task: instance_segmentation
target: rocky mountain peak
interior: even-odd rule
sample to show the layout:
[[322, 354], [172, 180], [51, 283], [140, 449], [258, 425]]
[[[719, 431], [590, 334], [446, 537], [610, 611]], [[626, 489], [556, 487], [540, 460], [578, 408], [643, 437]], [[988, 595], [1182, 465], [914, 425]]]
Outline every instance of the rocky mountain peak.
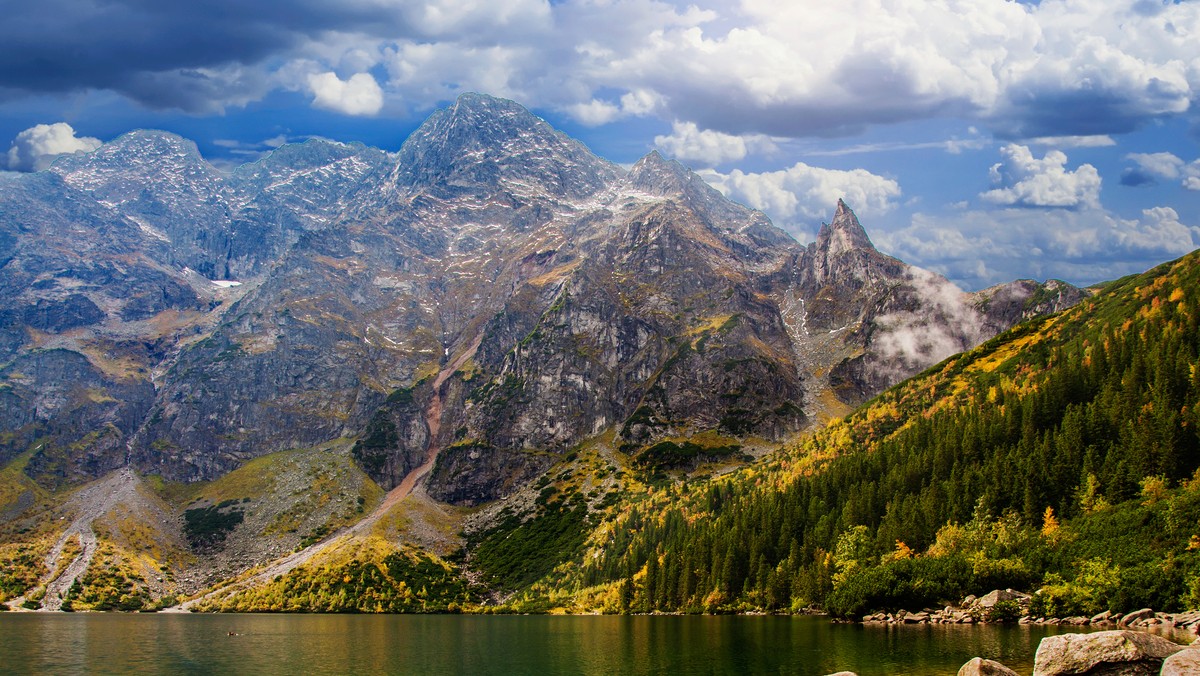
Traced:
[[723, 229], [748, 236], [754, 241], [757, 248], [768, 248], [795, 245], [794, 239], [770, 223], [764, 214], [730, 200], [698, 175], [676, 160], [666, 158], [654, 149], [634, 165], [627, 178], [628, 184], [632, 189], [659, 197], [676, 198], [695, 210], [721, 222]]
[[90, 153], [78, 153], [61, 157], [50, 169], [74, 187], [88, 191], [106, 203], [143, 199], [147, 184], [160, 187], [172, 186], [178, 190], [194, 193], [205, 193], [207, 198], [223, 189], [221, 176], [200, 154], [195, 143], [172, 133], [155, 130], [138, 130], [120, 136]]
[[433, 114], [402, 146], [394, 176], [395, 185], [434, 192], [446, 197], [473, 193], [482, 197], [503, 189], [515, 194], [546, 192], [557, 197], [583, 197], [593, 194], [621, 174], [618, 167], [594, 155], [581, 143], [559, 132], [515, 102], [481, 94], [467, 93], [460, 96], [452, 105]]
[[657, 150], [653, 150], [638, 161], [632, 169], [628, 177], [630, 185], [636, 189], [656, 195], [666, 195], [684, 192], [694, 175], [691, 171], [678, 162], [664, 157]]
[[208, 165], [201, 156], [194, 142], [172, 133], [158, 130], [137, 130], [125, 134], [103, 145], [93, 152], [64, 155], [52, 166], [52, 171], [64, 175], [86, 170], [110, 170], [127, 172], [133, 167], [152, 165]]
[[818, 251], [824, 252], [829, 256], [835, 256], [841, 253], [857, 249], [876, 250], [853, 211], [839, 198], [835, 214], [830, 224], [822, 224], [816, 242]]

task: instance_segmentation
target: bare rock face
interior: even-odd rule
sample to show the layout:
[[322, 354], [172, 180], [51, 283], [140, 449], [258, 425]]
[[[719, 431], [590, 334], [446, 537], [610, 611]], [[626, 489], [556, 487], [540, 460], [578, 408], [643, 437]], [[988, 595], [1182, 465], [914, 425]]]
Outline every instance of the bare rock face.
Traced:
[[1041, 641], [1035, 657], [1034, 676], [1056, 676], [1070, 674], [1100, 674], [1116, 676], [1150, 676], [1159, 673], [1165, 660], [1185, 648], [1166, 639], [1148, 633], [1120, 630], [1082, 634], [1064, 634], [1045, 638]]
[[1048, 280], [1042, 283], [1027, 279], [1022, 279], [988, 288], [972, 294], [973, 305], [983, 314], [985, 326], [990, 333], [998, 333], [1018, 323], [1038, 316], [1060, 312], [1078, 303], [1089, 294], [1085, 291], [1060, 280]]
[[1017, 672], [998, 662], [978, 657], [976, 657], [965, 664], [958, 670], [958, 676], [1017, 676]]
[[839, 407], [854, 404], [1038, 311], [1057, 309], [1076, 298], [1063, 286], [989, 290], [986, 304], [943, 279], [878, 252], [849, 206], [842, 202], [814, 243], [802, 246], [758, 212], [732, 202], [678, 163], [651, 152], [629, 171], [608, 162], [511, 101], [468, 93], [421, 125], [395, 155], [360, 145], [315, 141], [286, 146], [227, 175], [212, 168], [188, 140], [162, 132], [134, 131], [91, 153], [64, 158], [48, 172], [0, 178], [0, 462], [31, 450], [28, 472], [54, 483], [81, 481], [125, 464], [175, 481], [211, 480], [264, 453], [356, 438], [354, 460], [386, 489], [436, 455], [428, 480], [430, 496], [472, 505], [501, 497], [545, 470], [561, 453], [604, 432], [647, 470], [688, 470], [710, 460], [737, 460], [745, 438], [782, 440]]

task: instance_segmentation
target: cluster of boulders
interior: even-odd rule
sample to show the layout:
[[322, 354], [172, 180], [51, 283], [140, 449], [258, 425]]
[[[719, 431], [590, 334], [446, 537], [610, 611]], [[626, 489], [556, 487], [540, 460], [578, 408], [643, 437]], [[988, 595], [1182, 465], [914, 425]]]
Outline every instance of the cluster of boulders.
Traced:
[[[1107, 676], [1180, 676], [1200, 674], [1200, 640], [1189, 646], [1184, 646], [1153, 634], [1127, 630], [1111, 630], [1091, 633], [1069, 633], [1044, 638], [1039, 645], [1035, 658], [1033, 676], [1061, 676], [1085, 674], [1103, 674]], [[977, 657], [963, 665], [958, 672], [958, 676], [1018, 676], [1016, 672], [999, 662]], [[829, 676], [856, 676], [854, 672], [844, 671]]]
[[1093, 626], [1144, 629], [1162, 628], [1167, 629], [1182, 629], [1200, 634], [1200, 611], [1191, 611], [1176, 614], [1156, 612], [1148, 607], [1122, 615], [1106, 611], [1090, 617], [1076, 616], [1061, 618], [1038, 618], [1022, 617], [1019, 622], [1026, 624], [1060, 625], [1079, 626]]
[[968, 596], [959, 607], [947, 606], [941, 609], [926, 608], [918, 612], [902, 610], [892, 613], [876, 613], [863, 616], [862, 621], [866, 623], [911, 624], [971, 624], [980, 622], [1003, 621], [1027, 617], [1032, 596], [1009, 589], [1007, 590], [995, 590], [982, 597]]
[[959, 607], [949, 606], [939, 609], [927, 608], [916, 612], [901, 610], [894, 613], [875, 613], [862, 616], [862, 622], [868, 624], [966, 624], [1016, 621], [1022, 624], [1083, 626], [1146, 629], [1184, 629], [1200, 635], [1200, 609], [1179, 614], [1156, 612], [1148, 607], [1125, 614], [1118, 614], [1107, 611], [1091, 616], [1075, 616], [1060, 618], [1035, 617], [1030, 614], [1031, 595], [1009, 589], [993, 591], [982, 597], [968, 596]]

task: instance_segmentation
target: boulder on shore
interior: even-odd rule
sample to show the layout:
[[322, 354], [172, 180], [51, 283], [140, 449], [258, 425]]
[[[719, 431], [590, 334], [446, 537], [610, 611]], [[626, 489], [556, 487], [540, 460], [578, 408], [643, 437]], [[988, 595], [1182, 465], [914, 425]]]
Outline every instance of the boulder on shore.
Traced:
[[1156, 676], [1168, 657], [1184, 649], [1185, 647], [1155, 635], [1125, 630], [1114, 630], [1085, 634], [1065, 634], [1043, 638], [1036, 653], [1033, 676], [1057, 676], [1071, 674], [1103, 673], [1107, 676]]
[[1019, 676], [1016, 672], [1001, 663], [992, 660], [976, 657], [962, 666], [958, 672], [958, 676]]
[[1135, 622], [1155, 617], [1154, 609], [1144, 608], [1129, 613], [1118, 620], [1118, 626], [1123, 627], [1129, 626]]
[[1172, 655], [1165, 660], [1161, 669], [1160, 676], [1184, 676], [1200, 674], [1200, 647], [1195, 644]]
[[1023, 607], [1028, 605], [1032, 597], [1028, 594], [1010, 589], [1004, 590], [994, 590], [976, 601], [974, 605], [984, 608], [989, 608], [994, 607], [997, 603], [1005, 601], [1015, 601]]

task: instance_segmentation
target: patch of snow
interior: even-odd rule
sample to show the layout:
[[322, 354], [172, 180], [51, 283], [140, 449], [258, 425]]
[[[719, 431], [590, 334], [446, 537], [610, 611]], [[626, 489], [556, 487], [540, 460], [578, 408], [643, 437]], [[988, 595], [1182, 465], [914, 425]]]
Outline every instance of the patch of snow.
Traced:
[[239, 281], [227, 280], [209, 280], [212, 285], [222, 288], [229, 288], [239, 286], [243, 283]]

